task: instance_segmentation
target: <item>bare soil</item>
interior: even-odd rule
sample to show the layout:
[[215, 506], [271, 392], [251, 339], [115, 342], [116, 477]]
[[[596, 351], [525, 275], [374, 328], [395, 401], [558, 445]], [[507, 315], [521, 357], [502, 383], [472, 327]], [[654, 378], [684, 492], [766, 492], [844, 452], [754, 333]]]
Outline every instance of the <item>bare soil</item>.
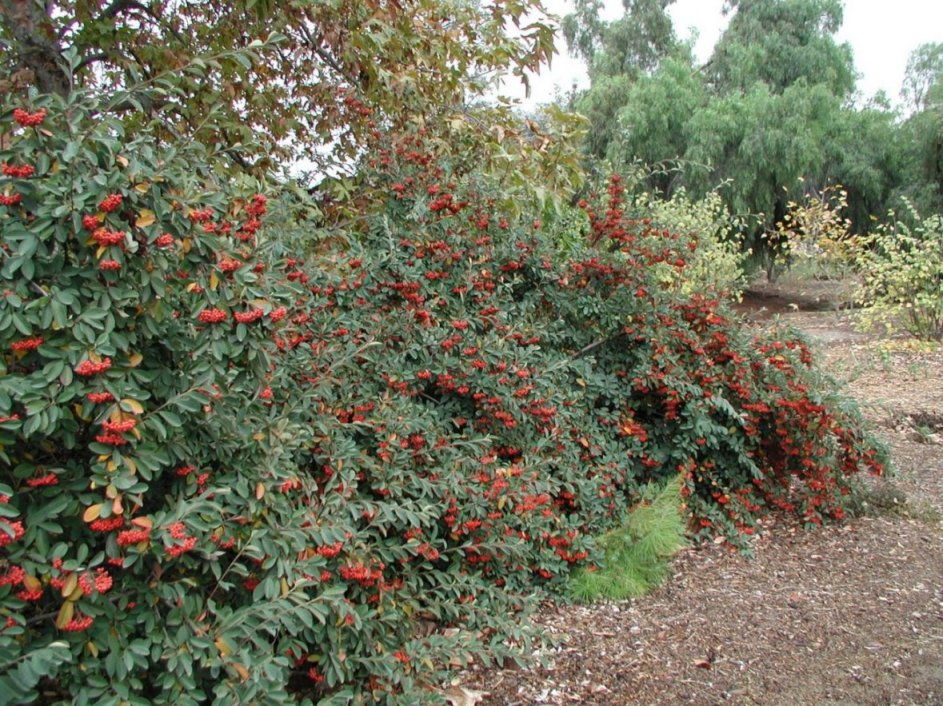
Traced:
[[583, 704], [599, 706], [740, 704], [750, 706], [943, 706], [943, 352], [914, 352], [906, 341], [889, 341], [855, 330], [854, 312], [840, 309], [827, 285], [811, 284], [805, 292], [765, 286], [747, 295], [741, 308], [747, 325], [763, 326], [776, 317], [805, 331], [815, 343], [821, 364], [846, 384], [891, 447], [897, 475], [870, 482], [869, 506], [844, 525], [811, 531], [772, 522], [754, 544], [754, 559], [713, 544], [683, 550], [673, 562], [673, 576], [658, 590], [642, 599], [588, 606], [549, 604], [538, 610], [538, 627], [558, 640], [555, 647], [535, 655], [535, 665], [527, 669], [473, 670], [463, 675], [463, 686], [486, 693], [472, 700], [484, 706]]

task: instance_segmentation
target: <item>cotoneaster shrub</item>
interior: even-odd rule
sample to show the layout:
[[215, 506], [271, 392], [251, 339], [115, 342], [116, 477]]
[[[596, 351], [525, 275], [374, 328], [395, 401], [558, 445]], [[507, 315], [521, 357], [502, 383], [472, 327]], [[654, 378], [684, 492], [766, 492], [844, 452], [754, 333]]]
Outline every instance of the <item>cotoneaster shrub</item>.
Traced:
[[[79, 97], [68, 103], [3, 111], [3, 129], [10, 141], [3, 153], [3, 296], [0, 300], [0, 420], [2, 551], [0, 664], [20, 669], [6, 674], [4, 686], [11, 699], [49, 703], [237, 703], [264, 694], [269, 703], [290, 702], [285, 686], [294, 665], [291, 657], [272, 648], [287, 622], [322, 620], [343, 598], [336, 590], [313, 598], [300, 595], [296, 556], [314, 543], [311, 529], [302, 527], [304, 510], [279, 499], [290, 443], [281, 443], [267, 402], [266, 379], [272, 364], [269, 341], [289, 299], [268, 285], [264, 266], [256, 257], [256, 233], [266, 208], [264, 197], [238, 198], [215, 179], [208, 156], [198, 148], [159, 148], [147, 133], [126, 142], [120, 124], [97, 115], [97, 102]], [[252, 574], [267, 562], [279, 566], [276, 586], [254, 587]], [[53, 650], [57, 664], [49, 665], [50, 644], [69, 648]]]
[[814, 524], [840, 517], [849, 475], [882, 466], [858, 419], [811, 368], [808, 350], [795, 338], [752, 341], [726, 316], [719, 301], [680, 293], [656, 273], [687, 267], [688, 239], [626, 216], [621, 183], [613, 178], [608, 195], [583, 204], [592, 233], [561, 260], [558, 236], [533, 219], [502, 214], [496, 189], [476, 173], [456, 173], [420, 137], [377, 135], [360, 177], [373, 195], [342, 231], [296, 222], [286, 201], [265, 227], [266, 201], [215, 177], [212, 158], [196, 148], [158, 147], [145, 129], [132, 141], [82, 97], [2, 114], [11, 139], [2, 156], [3, 297], [0, 301], [0, 442], [5, 468], [0, 476], [1, 676], [12, 700], [94, 704], [399, 703], [442, 701], [437, 686], [448, 672], [474, 659], [490, 660], [526, 654], [531, 637], [521, 621], [534, 591], [562, 589], [574, 567], [592, 568], [603, 557], [592, 539], [617, 525], [647, 483], [679, 482], [694, 535], [720, 535], [741, 546], [760, 513], [776, 508]]

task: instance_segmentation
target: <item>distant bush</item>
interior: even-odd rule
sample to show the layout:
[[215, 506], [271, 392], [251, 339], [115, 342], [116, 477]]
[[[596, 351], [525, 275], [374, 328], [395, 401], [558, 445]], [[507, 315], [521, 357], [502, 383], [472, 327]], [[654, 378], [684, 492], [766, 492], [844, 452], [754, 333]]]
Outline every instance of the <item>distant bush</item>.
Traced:
[[819, 193], [811, 194], [801, 203], [789, 202], [784, 220], [776, 224], [777, 254], [781, 266], [802, 266], [819, 279], [834, 278], [840, 279], [853, 272], [858, 241], [851, 232], [851, 222], [844, 214], [848, 206], [847, 192], [842, 187], [827, 187]]
[[442, 700], [436, 685], [467, 662], [521, 656], [533, 638], [520, 622], [534, 590], [563, 590], [571, 570], [599, 563], [598, 537], [619, 524], [648, 483], [677, 483], [695, 537], [720, 535], [742, 547], [761, 513], [778, 508], [813, 524], [841, 517], [849, 477], [861, 470], [881, 471], [881, 458], [855, 414], [813, 370], [807, 347], [790, 336], [752, 341], [712, 297], [681, 294], [664, 273], [686, 270], [690, 239], [627, 216], [621, 180], [613, 177], [606, 195], [584, 204], [590, 234], [561, 259], [558, 238], [532, 217], [510, 217], [495, 206], [500, 191], [477, 174], [451, 173], [421, 137], [378, 136], [360, 176], [374, 195], [340, 228], [325, 233], [295, 219], [297, 203], [263, 197], [217, 176], [212, 157], [197, 147], [163, 147], [144, 129], [131, 141], [89, 98], [0, 112], [11, 139], [3, 152], [0, 383], [0, 677], [9, 701], [82, 704], [413, 703]]
[[646, 215], [654, 226], [680, 235], [688, 240], [687, 264], [682, 273], [676, 270], [669, 272], [669, 278], [684, 294], [707, 293], [739, 300], [746, 278], [745, 270], [747, 254], [743, 252], [737, 233], [741, 225], [737, 219], [729, 213], [717, 191], [695, 200], [680, 188], [668, 201], [646, 193], [636, 197], [633, 207]]
[[862, 281], [859, 299], [867, 309], [861, 318], [866, 326], [882, 325], [891, 331], [902, 330], [922, 339], [940, 341], [943, 337], [943, 215], [924, 217], [912, 207], [908, 207], [907, 219], [899, 218], [893, 213], [889, 214], [888, 223], [879, 226], [863, 241], [858, 260]]

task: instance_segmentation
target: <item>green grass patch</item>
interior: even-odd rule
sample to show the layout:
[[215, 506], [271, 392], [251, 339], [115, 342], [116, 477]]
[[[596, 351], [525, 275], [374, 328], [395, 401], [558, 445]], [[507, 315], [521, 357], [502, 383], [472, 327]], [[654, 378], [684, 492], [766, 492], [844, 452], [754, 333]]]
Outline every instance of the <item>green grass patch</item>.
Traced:
[[574, 573], [569, 581], [568, 590], [572, 598], [578, 602], [587, 603], [602, 600], [621, 600], [646, 594], [667, 577], [670, 558], [687, 543], [685, 532], [686, 522], [681, 509], [680, 486], [675, 479], [662, 486], [650, 485], [643, 492], [640, 502], [628, 512], [622, 525], [600, 538], [599, 544], [603, 550], [602, 566], [593, 571], [582, 569]]

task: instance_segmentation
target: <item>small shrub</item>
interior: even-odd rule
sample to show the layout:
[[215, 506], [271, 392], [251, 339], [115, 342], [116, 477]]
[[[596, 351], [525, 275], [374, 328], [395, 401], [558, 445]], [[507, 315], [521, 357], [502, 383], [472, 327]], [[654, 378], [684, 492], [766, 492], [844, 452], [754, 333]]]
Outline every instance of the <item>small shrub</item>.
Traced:
[[878, 483], [869, 483], [865, 481], [854, 482], [847, 509], [851, 517], [877, 516], [899, 516], [906, 515], [909, 502], [906, 493], [890, 481], [886, 481]]
[[747, 253], [743, 252], [737, 234], [743, 224], [729, 213], [719, 193], [711, 192], [696, 201], [681, 188], [668, 201], [646, 193], [636, 197], [633, 207], [650, 219], [654, 226], [682, 236], [688, 240], [687, 264], [682, 274], [675, 270], [668, 272], [668, 280], [684, 294], [711, 293], [738, 301], [744, 286]]
[[907, 220], [901, 219], [891, 212], [888, 224], [882, 224], [865, 240], [859, 254], [858, 265], [863, 280], [858, 299], [867, 309], [861, 317], [866, 328], [881, 324], [891, 331], [903, 330], [920, 339], [938, 341], [943, 340], [943, 216], [938, 215], [923, 217], [910, 206]]
[[645, 595], [668, 576], [670, 558], [686, 544], [687, 521], [682, 510], [679, 484], [675, 480], [660, 488], [653, 486], [643, 489], [639, 502], [626, 515], [623, 523], [598, 540], [601, 553], [600, 566], [588, 566], [575, 571], [568, 583], [568, 593], [579, 602], [590, 602], [602, 599], [618, 600]]
[[819, 193], [811, 193], [803, 203], [789, 202], [784, 220], [776, 224], [777, 257], [781, 266], [799, 266], [810, 271], [818, 279], [843, 279], [851, 273], [854, 266], [857, 243], [851, 232], [851, 222], [844, 214], [848, 206], [847, 193], [842, 187], [828, 186]]

